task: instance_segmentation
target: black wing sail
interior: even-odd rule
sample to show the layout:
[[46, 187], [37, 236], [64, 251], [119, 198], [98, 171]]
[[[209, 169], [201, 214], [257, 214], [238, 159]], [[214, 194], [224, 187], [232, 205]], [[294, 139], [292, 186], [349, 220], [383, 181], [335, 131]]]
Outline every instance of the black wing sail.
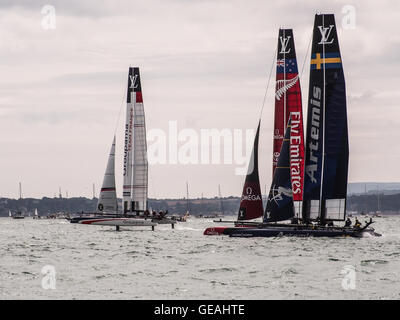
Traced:
[[346, 99], [345, 83], [334, 15], [330, 14], [327, 15], [316, 15], [314, 25], [310, 72], [310, 78], [306, 140], [305, 170], [303, 204], [303, 216], [306, 220], [319, 218], [323, 221], [328, 220], [343, 220], [345, 216], [349, 151], [348, 142]]
[[273, 179], [268, 197], [267, 204], [264, 216], [264, 222], [278, 221], [282, 221], [290, 219], [294, 217], [294, 208], [290, 169], [290, 149], [291, 123], [290, 119], [286, 129], [286, 130], [277, 164], [274, 173]]

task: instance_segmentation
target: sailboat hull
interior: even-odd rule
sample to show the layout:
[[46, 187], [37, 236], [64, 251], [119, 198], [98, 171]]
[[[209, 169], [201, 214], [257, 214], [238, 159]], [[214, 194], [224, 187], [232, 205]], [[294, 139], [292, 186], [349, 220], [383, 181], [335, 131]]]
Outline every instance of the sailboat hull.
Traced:
[[223, 235], [226, 229], [233, 229], [230, 227], [208, 227], [210, 228], [206, 228], [203, 234], [206, 235]]
[[91, 219], [83, 220], [79, 221], [80, 224], [91, 225], [117, 226], [155, 226], [158, 224], [157, 223], [150, 221], [152, 220], [133, 218], [102, 218], [100, 219]]
[[175, 220], [170, 219], [172, 218], [153, 218], [151, 221], [157, 224], [174, 224], [178, 221]]
[[233, 228], [229, 232], [229, 236], [232, 237], [250, 238], [253, 237], [277, 237], [284, 236], [307, 237], [355, 237], [359, 238], [367, 234], [374, 236], [382, 236], [371, 229], [358, 230], [356, 229], [328, 229], [330, 228], [322, 229], [307, 229], [285, 228], [246, 228], [242, 229], [238, 228]]
[[84, 217], [77, 217], [67, 218], [69, 217], [65, 218], [71, 223], [80, 223], [80, 221], [86, 220], [103, 219], [105, 218], [100, 216], [93, 217], [88, 216]]
[[232, 227], [212, 227], [206, 228], [204, 232], [203, 231], [203, 235], [228, 235], [237, 229], [241, 230], [242, 229], [248, 227], [254, 228], [255, 225], [248, 226], [246, 225], [240, 225], [242, 226]]

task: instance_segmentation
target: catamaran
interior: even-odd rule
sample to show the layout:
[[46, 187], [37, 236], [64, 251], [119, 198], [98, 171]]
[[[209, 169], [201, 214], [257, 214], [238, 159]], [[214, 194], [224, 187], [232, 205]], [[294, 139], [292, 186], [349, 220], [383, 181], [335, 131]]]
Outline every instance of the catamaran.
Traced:
[[[301, 154], [295, 143], [299, 138], [293, 133], [299, 129], [295, 125], [293, 117], [289, 120], [276, 165], [265, 212], [262, 223], [255, 227], [237, 228], [227, 228], [222, 232], [233, 237], [252, 237], [299, 236], [334, 237], [343, 236], [360, 237], [366, 233], [377, 236], [381, 236], [368, 226], [374, 221], [366, 222], [365, 227], [355, 226], [335, 227], [333, 223], [339, 221], [344, 221], [346, 216], [346, 202], [349, 152], [345, 83], [334, 14], [315, 14], [310, 70], [310, 78], [304, 167], [293, 160], [292, 154]], [[301, 198], [295, 196], [297, 183], [301, 186], [302, 171], [304, 182]], [[291, 220], [291, 224], [277, 222]]]
[[[273, 148], [272, 175], [274, 174], [282, 145], [284, 132], [288, 122], [292, 121], [297, 128], [293, 132], [293, 137], [292, 168], [294, 197], [295, 199], [297, 216], [301, 216], [301, 204], [303, 185], [304, 146], [302, 104], [300, 82], [298, 71], [293, 32], [293, 29], [279, 29], [276, 60], [275, 108], [274, 117]], [[258, 154], [259, 134], [261, 121], [259, 121], [255, 137], [254, 144], [242, 193], [238, 216], [236, 221], [218, 221], [221, 222], [232, 222], [238, 227], [258, 226], [261, 222], [256, 219], [263, 217], [264, 211], [261, 191], [260, 186], [258, 166]], [[207, 235], [223, 234], [227, 227], [213, 227], [208, 229], [203, 233]]]
[[80, 217], [79, 224], [115, 226], [117, 231], [122, 226], [151, 226], [153, 230], [156, 224], [169, 222], [173, 228], [175, 221], [164, 218], [158, 220], [150, 216], [148, 209], [148, 172], [147, 149], [145, 118], [141, 82], [139, 68], [135, 67], [130, 67], [128, 77], [127, 102], [125, 130], [125, 142], [123, 164], [123, 196], [122, 215], [118, 215], [118, 202], [116, 193], [115, 178], [115, 137], [114, 137], [100, 194], [97, 209], [100, 214], [86, 219]]

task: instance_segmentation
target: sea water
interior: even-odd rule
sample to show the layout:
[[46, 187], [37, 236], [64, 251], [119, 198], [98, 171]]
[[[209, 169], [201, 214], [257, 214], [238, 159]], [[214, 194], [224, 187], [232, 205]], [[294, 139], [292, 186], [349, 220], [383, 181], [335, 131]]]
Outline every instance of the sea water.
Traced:
[[400, 216], [389, 216], [376, 219], [374, 226], [377, 232], [382, 233], [383, 237], [345, 238], [305, 238], [289, 237], [267, 238], [230, 238], [226, 236], [203, 236], [204, 228], [216, 225], [211, 219], [190, 218], [188, 222], [178, 223], [173, 230], [170, 225], [159, 225], [154, 232], [148, 227], [121, 227], [121, 232], [116, 232], [113, 227], [72, 224], [65, 220], [44, 220], [0, 218], [0, 299], [400, 299]]

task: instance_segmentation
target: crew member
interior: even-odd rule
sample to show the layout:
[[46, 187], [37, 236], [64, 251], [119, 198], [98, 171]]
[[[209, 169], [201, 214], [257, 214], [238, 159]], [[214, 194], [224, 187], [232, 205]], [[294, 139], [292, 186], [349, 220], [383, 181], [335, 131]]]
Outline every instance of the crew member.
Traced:
[[351, 225], [351, 221], [349, 217], [348, 217], [345, 223], [345, 227], [350, 227]]

